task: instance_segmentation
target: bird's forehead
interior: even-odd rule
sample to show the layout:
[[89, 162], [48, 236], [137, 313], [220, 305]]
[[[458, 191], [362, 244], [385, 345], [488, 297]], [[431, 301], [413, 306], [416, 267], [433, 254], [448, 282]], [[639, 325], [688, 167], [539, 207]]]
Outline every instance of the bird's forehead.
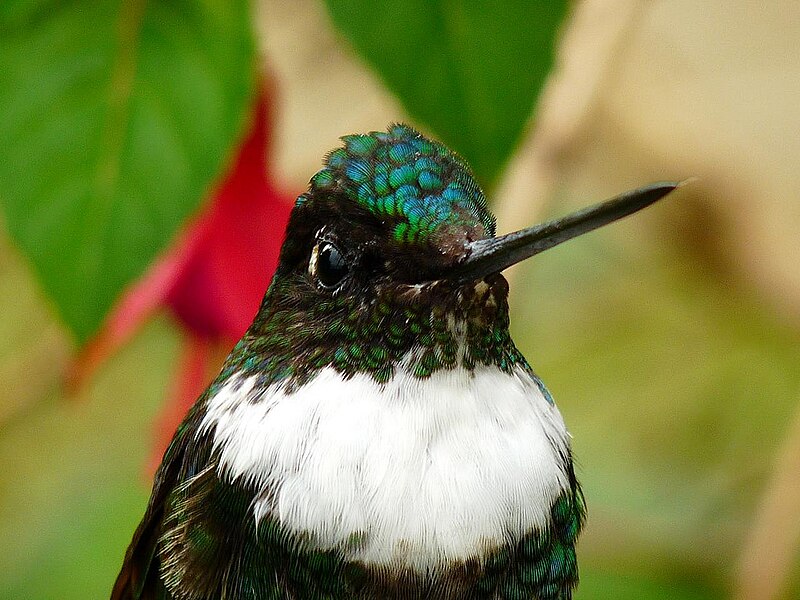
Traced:
[[465, 162], [442, 144], [427, 138], [407, 125], [392, 125], [387, 131], [342, 137], [343, 146], [327, 155], [324, 168], [311, 179], [309, 192], [298, 198], [298, 205], [323, 196], [341, 203], [355, 203], [353, 207], [342, 206], [341, 210], [356, 208], [374, 216], [385, 227], [390, 238], [399, 244], [412, 245], [434, 242], [439, 233], [463, 234], [469, 238], [494, 236], [496, 220], [486, 207], [486, 199]]

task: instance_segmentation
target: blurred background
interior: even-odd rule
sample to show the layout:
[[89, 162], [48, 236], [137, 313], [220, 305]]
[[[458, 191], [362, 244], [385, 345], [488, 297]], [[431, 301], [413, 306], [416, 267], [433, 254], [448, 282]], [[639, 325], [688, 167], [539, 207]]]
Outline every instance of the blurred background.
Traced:
[[290, 204], [344, 133], [384, 129], [390, 121], [409, 121], [464, 154], [489, 195], [503, 233], [655, 180], [697, 178], [664, 201], [627, 221], [562, 246], [511, 271], [513, 336], [555, 397], [574, 437], [574, 453], [590, 512], [580, 543], [581, 599], [784, 599], [800, 597], [800, 208], [800, 60], [800, 6], [796, 2], [595, 0], [567, 3], [409, 1], [398, 6], [353, 0], [149, 3], [19, 1], [0, 6], [0, 485], [0, 598], [21, 599], [107, 598], [128, 543], [146, 505], [152, 472], [176, 424], [251, 318], [270, 277]]

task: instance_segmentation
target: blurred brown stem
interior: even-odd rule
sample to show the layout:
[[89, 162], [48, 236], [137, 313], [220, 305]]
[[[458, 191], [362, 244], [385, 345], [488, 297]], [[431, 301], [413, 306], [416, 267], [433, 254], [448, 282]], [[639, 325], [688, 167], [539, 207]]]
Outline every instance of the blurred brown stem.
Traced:
[[800, 402], [785, 439], [776, 456], [772, 475], [765, 489], [752, 527], [747, 538], [740, 558], [734, 593], [736, 600], [774, 600], [783, 596], [788, 586], [793, 560], [797, 553], [800, 542]]

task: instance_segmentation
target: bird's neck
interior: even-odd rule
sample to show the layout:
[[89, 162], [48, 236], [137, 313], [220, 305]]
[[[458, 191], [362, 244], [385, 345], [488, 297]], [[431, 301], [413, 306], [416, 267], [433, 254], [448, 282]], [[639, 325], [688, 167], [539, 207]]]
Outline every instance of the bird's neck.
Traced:
[[234, 376], [257, 377], [258, 387], [268, 388], [275, 384], [290, 390], [299, 389], [325, 368], [331, 368], [346, 378], [364, 374], [379, 384], [385, 384], [394, 378], [401, 366], [404, 374], [423, 380], [439, 370], [463, 369], [467, 371], [490, 366], [510, 374], [518, 367], [530, 368], [510, 337], [507, 296], [508, 287], [504, 277], [498, 275], [462, 288], [444, 281], [418, 285], [385, 285], [374, 297], [364, 298], [354, 304], [352, 298], [331, 297], [323, 301], [297, 292], [304, 282], [276, 277], [254, 323], [233, 351], [225, 365], [221, 379], [226, 380]]

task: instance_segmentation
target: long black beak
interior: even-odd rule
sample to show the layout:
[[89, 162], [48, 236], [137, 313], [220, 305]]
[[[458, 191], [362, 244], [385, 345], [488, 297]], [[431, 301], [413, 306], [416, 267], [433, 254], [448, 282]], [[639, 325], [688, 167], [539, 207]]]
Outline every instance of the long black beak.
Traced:
[[448, 274], [448, 279], [467, 281], [481, 278], [493, 273], [499, 272], [514, 264], [575, 237], [591, 231], [634, 213], [652, 204], [680, 186], [683, 182], [659, 182], [627, 192], [604, 202], [585, 208], [559, 219], [551, 221], [498, 237], [479, 240], [470, 244], [465, 259], [453, 268]]

